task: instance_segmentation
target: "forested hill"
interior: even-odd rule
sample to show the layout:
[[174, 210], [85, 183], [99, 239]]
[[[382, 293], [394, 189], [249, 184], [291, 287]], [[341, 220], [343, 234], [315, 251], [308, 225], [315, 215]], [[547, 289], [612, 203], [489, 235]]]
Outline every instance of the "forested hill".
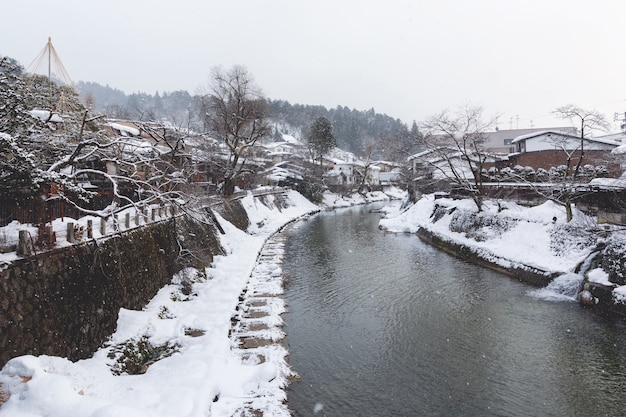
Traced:
[[[317, 117], [325, 117], [331, 122], [337, 145], [341, 149], [363, 156], [371, 144], [372, 156], [378, 159], [400, 160], [406, 157], [404, 150], [399, 157], [397, 150], [412, 147], [411, 135], [407, 127], [402, 121], [383, 114], [376, 113], [373, 108], [365, 111], [339, 106], [329, 109], [319, 105], [290, 104], [287, 100], [268, 100], [272, 118], [278, 126], [288, 127], [289, 132], [277, 127], [278, 133], [292, 133], [304, 140], [311, 125]], [[142, 93], [134, 93], [127, 95], [121, 90], [91, 82], [78, 82], [76, 86], [88, 107], [98, 112], [103, 112], [112, 118], [144, 120], [166, 120], [175, 125], [202, 129], [202, 123], [196, 107], [197, 99], [186, 91], [179, 91], [150, 94]]]
[[292, 104], [284, 100], [268, 100], [273, 118], [299, 129], [305, 136], [310, 126], [317, 117], [326, 117], [331, 123], [338, 147], [342, 149], [359, 155], [363, 155], [367, 146], [372, 145], [375, 154], [384, 153], [384, 143], [400, 141], [410, 141], [409, 129], [401, 120], [393, 118], [384, 114], [376, 113], [374, 109], [363, 111], [340, 106], [329, 109], [323, 106], [315, 105]]

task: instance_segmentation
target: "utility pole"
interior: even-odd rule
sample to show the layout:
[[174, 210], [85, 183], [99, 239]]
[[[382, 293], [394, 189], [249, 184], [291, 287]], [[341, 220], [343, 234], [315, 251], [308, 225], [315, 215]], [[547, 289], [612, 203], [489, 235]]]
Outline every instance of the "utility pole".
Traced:
[[615, 112], [614, 115], [614, 122], [620, 122], [620, 128], [625, 131], [626, 131], [626, 112], [625, 112], [621, 115], [617, 112]]

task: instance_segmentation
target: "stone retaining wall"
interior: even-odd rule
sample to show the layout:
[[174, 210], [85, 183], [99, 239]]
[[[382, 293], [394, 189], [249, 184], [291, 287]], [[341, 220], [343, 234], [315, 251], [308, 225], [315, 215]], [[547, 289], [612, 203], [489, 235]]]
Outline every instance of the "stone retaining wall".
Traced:
[[187, 266], [201, 267], [212, 262], [213, 256], [223, 252], [218, 239], [219, 225], [196, 221], [185, 215], [103, 238], [38, 254], [19, 260], [0, 272], [0, 366], [13, 357], [28, 354], [61, 356], [73, 360], [89, 357], [115, 331], [119, 308], [141, 309], [178, 271]]
[[524, 268], [506, 268], [495, 263], [489, 261], [479, 256], [466, 246], [456, 244], [442, 239], [425, 229], [420, 228], [417, 233], [418, 237], [424, 241], [457, 257], [462, 258], [497, 271], [517, 279], [520, 281], [536, 286], [543, 287], [549, 284], [555, 278], [555, 274], [550, 274], [549, 272], [530, 267]]

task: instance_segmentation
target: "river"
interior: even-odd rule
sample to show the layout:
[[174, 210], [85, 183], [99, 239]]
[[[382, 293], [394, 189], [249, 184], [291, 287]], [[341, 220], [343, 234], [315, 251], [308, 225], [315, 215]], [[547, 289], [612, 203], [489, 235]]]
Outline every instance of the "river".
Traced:
[[415, 235], [387, 234], [377, 228], [380, 215], [371, 212], [373, 205], [320, 213], [295, 225], [288, 232], [283, 269], [290, 277], [284, 296], [289, 308], [285, 315], [286, 345], [290, 353], [290, 365], [301, 378], [288, 389], [289, 407], [299, 416], [620, 416], [626, 414], [626, 324], [620, 320], [603, 317], [570, 301], [557, 302], [531, 295], [533, 288], [501, 274], [455, 258], [422, 242]]

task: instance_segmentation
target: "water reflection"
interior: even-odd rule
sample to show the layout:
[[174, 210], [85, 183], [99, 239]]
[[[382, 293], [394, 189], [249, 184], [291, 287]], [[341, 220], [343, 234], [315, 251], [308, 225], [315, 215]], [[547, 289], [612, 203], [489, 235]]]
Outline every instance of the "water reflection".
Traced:
[[288, 347], [292, 366], [301, 376], [302, 382], [293, 384], [289, 392], [289, 403], [299, 416], [453, 416], [547, 416], [620, 415], [626, 406], [622, 393], [626, 379], [625, 327], [621, 321], [609, 321], [582, 309], [576, 303], [550, 302], [530, 297], [528, 287], [498, 273], [461, 261], [422, 243], [414, 236], [385, 234], [378, 230], [378, 217], [362, 207], [314, 216], [290, 232], [283, 268], [292, 274], [285, 296], [290, 312], [285, 315]]

